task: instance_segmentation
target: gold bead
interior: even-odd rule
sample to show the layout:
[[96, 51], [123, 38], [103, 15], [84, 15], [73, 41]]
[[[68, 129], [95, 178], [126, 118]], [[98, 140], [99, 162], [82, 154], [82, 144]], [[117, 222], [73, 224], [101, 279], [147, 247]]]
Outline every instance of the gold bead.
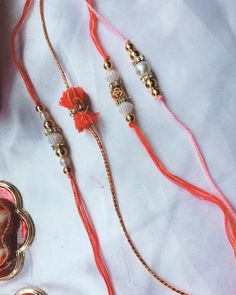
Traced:
[[48, 120], [44, 122], [44, 128], [47, 129], [52, 129], [54, 125], [52, 121]]
[[65, 167], [63, 170], [63, 172], [67, 175], [71, 174], [72, 169], [69, 167]]
[[159, 95], [160, 93], [160, 92], [157, 88], [153, 88], [152, 90], [151, 88], [152, 95], [155, 97]]
[[37, 113], [38, 112], [42, 112], [44, 109], [45, 108], [41, 105], [37, 105], [36, 108]]
[[130, 52], [131, 59], [132, 58], [134, 58], [139, 56], [139, 52], [136, 50], [134, 50]]
[[128, 42], [125, 47], [127, 51], [130, 51], [134, 49], [134, 48], [133, 44]]
[[60, 147], [56, 150], [56, 154], [57, 156], [62, 158], [66, 156], [67, 154], [68, 153], [66, 148], [64, 147]]
[[148, 89], [153, 88], [157, 85], [157, 81], [154, 79], [149, 78], [145, 81], [145, 85]]
[[126, 121], [130, 123], [134, 121], [135, 121], [135, 115], [133, 114], [128, 114], [126, 117]]
[[110, 61], [108, 61], [103, 64], [105, 65], [103, 65], [105, 70], [107, 70], [111, 69], [111, 65], [112, 66]]

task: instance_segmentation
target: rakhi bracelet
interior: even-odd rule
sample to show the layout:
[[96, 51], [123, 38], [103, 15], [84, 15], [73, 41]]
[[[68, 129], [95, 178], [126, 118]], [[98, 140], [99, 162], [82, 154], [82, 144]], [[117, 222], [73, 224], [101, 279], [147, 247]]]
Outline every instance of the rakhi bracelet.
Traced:
[[193, 133], [188, 126], [178, 119], [176, 115], [171, 111], [167, 104], [158, 84], [158, 80], [156, 75], [152, 69], [150, 64], [146, 60], [143, 54], [138, 51], [133, 44], [127, 41], [125, 45], [125, 48], [130, 58], [132, 64], [136, 73], [145, 86], [156, 100], [159, 101], [163, 108], [173, 121], [180, 127], [185, 131], [191, 143], [198, 158], [202, 169], [209, 183], [217, 194], [223, 199], [224, 199], [229, 209], [236, 219], [236, 213], [234, 209], [227, 199], [225, 195], [214, 180], [210, 172], [205, 159], [203, 155], [199, 145]]
[[[224, 214], [225, 218], [225, 223], [226, 233], [235, 253], [236, 247], [235, 239], [236, 235], [235, 218], [235, 212], [226, 199], [220, 195], [220, 197], [207, 192], [171, 173], [167, 170], [158, 158], [153, 151], [148, 141], [135, 121], [135, 117], [133, 113], [129, 114], [126, 108], [126, 119], [129, 123], [129, 126], [135, 130], [136, 134], [152, 160], [161, 173], [177, 185], [188, 191], [197, 198], [209, 201], [220, 207]], [[115, 72], [111, 65], [111, 62], [105, 58], [107, 55], [97, 35], [96, 27], [97, 29], [97, 18], [107, 26], [111, 31], [115, 33], [127, 44], [128, 40], [95, 11], [92, 6], [94, 1], [90, 0], [87, 3], [90, 13], [90, 31], [91, 37], [99, 52], [102, 56], [105, 62], [103, 67], [110, 72], [109, 76], [114, 77], [112, 86], [109, 80], [111, 89], [114, 89], [115, 84], [120, 85], [119, 73]], [[146, 63], [136, 69], [139, 74], [148, 72], [149, 76], [145, 80], [147, 87], [152, 90], [152, 95], [159, 98], [165, 104], [164, 98], [159, 96], [159, 91], [155, 77], [151, 72], [150, 66]], [[185, 130], [192, 140], [203, 168], [208, 168], [204, 164], [204, 159], [199, 148], [195, 142], [195, 139], [189, 129], [178, 120], [180, 126]], [[149, 271], [154, 277], [173, 291], [180, 294], [186, 294], [179, 290], [172, 289], [170, 285], [164, 283], [156, 277], [154, 272]], [[144, 57], [140, 56], [138, 52], [134, 52], [130, 55], [137, 59], [137, 63], [144, 61]], [[146, 262], [140, 257], [138, 257], [140, 261], [145, 267]], [[123, 91], [124, 87], [122, 86], [119, 92], [117, 88], [116, 93]], [[209, 175], [207, 175], [210, 181], [213, 181]], [[169, 114], [175, 119], [174, 115], [171, 113]], [[111, 93], [113, 98], [114, 99], [113, 93]], [[167, 112], [168, 108], [166, 108]]]
[[[115, 295], [111, 280], [104, 260], [101, 252], [101, 248], [97, 234], [92, 222], [89, 217], [89, 213], [85, 205], [82, 197], [79, 190], [72, 167], [72, 162], [69, 155], [65, 140], [62, 133], [62, 129], [56, 125], [52, 117], [41, 103], [37, 95], [36, 91], [32, 82], [29, 76], [24, 68], [22, 64], [18, 59], [16, 55], [15, 44], [15, 38], [17, 34], [22, 26], [30, 10], [30, 7], [32, 3], [32, 0], [26, 0], [24, 8], [22, 14], [11, 35], [10, 48], [12, 58], [22, 77], [28, 91], [32, 99], [36, 106], [36, 110], [40, 113], [40, 117], [43, 119], [44, 123], [45, 133], [48, 138], [50, 143], [56, 154], [60, 159], [60, 161], [64, 168], [64, 172], [67, 176], [71, 184], [78, 212], [89, 237], [93, 252], [95, 263], [96, 261], [97, 268], [103, 278], [108, 290], [108, 295]], [[75, 113], [78, 112], [76, 108]]]
[[[93, 6], [93, 0], [85, 1], [89, 9], [90, 15], [90, 33], [94, 43], [96, 42], [101, 48], [102, 46], [101, 41], [100, 41], [96, 31], [97, 25], [96, 26], [97, 19], [107, 27], [111, 31], [119, 37], [123, 41], [137, 72], [148, 89], [151, 90], [152, 95], [160, 102], [164, 109], [175, 122], [179, 126], [186, 132], [193, 146], [205, 175], [209, 182], [217, 193], [218, 194], [209, 194], [205, 191], [201, 190], [204, 194], [200, 193], [197, 197], [214, 203], [220, 207], [224, 213], [225, 217], [225, 223], [226, 233], [235, 255], [236, 255], [236, 231], [235, 227], [236, 217], [236, 212], [220, 189], [214, 181], [209, 172], [205, 159], [195, 138], [191, 130], [173, 114], [166, 103], [163, 95], [159, 89], [156, 77], [152, 70], [150, 65], [146, 62], [144, 56], [138, 52], [125, 36], [121, 33], [98, 13]], [[150, 152], [150, 145], [140, 132], [136, 132], [153, 160], [155, 157], [154, 153]], [[106, 54], [104, 49], [99, 51], [105, 61], [105, 64], [110, 63], [104, 57]], [[182, 187], [188, 190], [184, 184]], [[190, 184], [187, 181], [186, 184]]]
[[155, 99], [159, 101], [164, 110], [173, 121], [185, 132], [189, 139], [193, 147], [202, 169], [209, 183], [218, 195], [225, 200], [226, 205], [234, 216], [236, 219], [236, 212], [230, 203], [225, 195], [216, 183], [211, 175], [205, 159], [198, 143], [193, 133], [189, 127], [181, 121], [177, 117], [171, 110], [167, 104], [164, 96], [159, 87], [157, 78], [150, 65], [145, 59], [144, 55], [140, 53], [130, 41], [95, 10], [93, 6], [93, 0], [84, 0], [89, 8], [90, 15], [91, 19], [90, 26], [91, 36], [97, 48], [99, 45], [99, 52], [103, 55], [105, 62], [107, 55], [102, 47], [101, 43], [94, 31], [96, 28], [95, 22], [96, 17], [100, 22], [104, 24], [106, 28], [116, 35], [125, 43], [125, 48], [129, 55], [131, 62], [134, 67], [136, 73]]

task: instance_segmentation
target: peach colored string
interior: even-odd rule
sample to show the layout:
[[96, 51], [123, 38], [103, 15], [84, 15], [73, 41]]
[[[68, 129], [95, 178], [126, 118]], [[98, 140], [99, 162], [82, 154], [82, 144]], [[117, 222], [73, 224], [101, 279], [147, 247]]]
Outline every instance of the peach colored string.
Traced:
[[125, 42], [127, 42], [130, 40], [128, 39], [111, 24], [96, 11], [92, 5], [88, 1], [84, 0], [89, 8], [90, 11], [92, 11], [99, 21], [105, 25], [109, 30], [120, 38]]
[[234, 216], [235, 220], [236, 218], [236, 213], [234, 209], [227, 199], [226, 197], [219, 187], [216, 183], [211, 175], [205, 159], [198, 143], [193, 133], [190, 128], [178, 119], [168, 106], [163, 95], [156, 96], [156, 100], [160, 101], [160, 103], [166, 112], [173, 120], [180, 127], [185, 131], [191, 142], [193, 146], [205, 175], [208, 180], [208, 181], [212, 186], [217, 194], [225, 200], [226, 204], [231, 212]]
[[[97, 18], [93, 11], [89, 10], [90, 16], [90, 34], [95, 45], [100, 54], [103, 56], [104, 60], [105, 61], [109, 61], [110, 57], [107, 54], [104, 48], [101, 43], [100, 39], [98, 39], [96, 35], [97, 29], [97, 24], [98, 26], [97, 19]], [[87, 0], [89, 5], [90, 4], [93, 5], [93, 0]]]

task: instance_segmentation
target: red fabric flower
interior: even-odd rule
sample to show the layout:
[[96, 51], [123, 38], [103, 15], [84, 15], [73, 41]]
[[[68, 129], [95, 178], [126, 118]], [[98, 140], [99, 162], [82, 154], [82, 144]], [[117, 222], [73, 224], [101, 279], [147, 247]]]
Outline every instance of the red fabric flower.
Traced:
[[97, 121], [99, 117], [99, 113], [96, 113], [89, 110], [88, 100], [88, 96], [86, 92], [84, 91], [82, 87], [79, 87], [75, 88], [71, 87], [66, 91], [64, 92], [59, 102], [60, 105], [70, 110], [76, 110], [79, 106], [83, 106], [83, 108], [82, 109], [75, 112], [74, 117], [75, 125], [76, 129], [80, 132], [88, 128], [92, 125]]

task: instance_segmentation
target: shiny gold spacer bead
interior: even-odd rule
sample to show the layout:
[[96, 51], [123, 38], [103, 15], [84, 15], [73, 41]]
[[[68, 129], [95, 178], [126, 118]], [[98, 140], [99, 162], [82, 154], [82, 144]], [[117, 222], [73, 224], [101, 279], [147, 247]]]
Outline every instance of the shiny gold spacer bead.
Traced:
[[151, 78], [147, 79], [145, 82], [145, 85], [148, 89], [152, 88], [155, 89], [153, 88], [157, 85], [157, 81], [154, 79], [149, 79]]
[[130, 56], [131, 58], [135, 58], [139, 56], [139, 52], [136, 50], [134, 50], [130, 52]]
[[151, 92], [154, 97], [158, 96], [160, 93], [160, 92], [157, 88], [153, 88], [152, 90], [151, 88]]
[[130, 123], [135, 121], [135, 115], [133, 114], [128, 114], [126, 117], [126, 121]]
[[108, 61], [103, 64], [105, 65], [103, 65], [105, 70], [110, 70], [112, 66], [112, 65], [110, 61]]
[[52, 129], [54, 125], [52, 121], [48, 120], [44, 122], [44, 128], [47, 129]]
[[36, 107], [36, 111], [39, 112], [43, 112], [44, 108], [42, 105], [37, 105]]
[[58, 147], [60, 148], [56, 149], [56, 155], [61, 158], [65, 157], [68, 153], [67, 149], [66, 148], [62, 146], [63, 147]]
[[63, 170], [64, 174], [68, 175], [71, 174], [72, 169], [70, 168], [72, 167], [65, 167]]
[[133, 44], [128, 42], [125, 47], [126, 50], [129, 51], [133, 50], [134, 49], [134, 45]]

